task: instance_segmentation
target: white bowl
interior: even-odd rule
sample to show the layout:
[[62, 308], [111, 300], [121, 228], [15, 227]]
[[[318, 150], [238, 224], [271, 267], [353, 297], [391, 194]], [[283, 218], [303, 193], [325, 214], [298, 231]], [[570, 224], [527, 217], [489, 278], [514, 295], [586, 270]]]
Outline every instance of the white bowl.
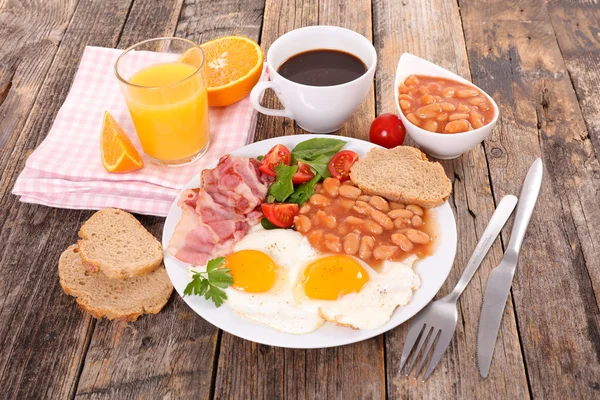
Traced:
[[[398, 114], [404, 125], [408, 134], [424, 152], [438, 159], [453, 159], [472, 149], [484, 140], [491, 132], [498, 119], [499, 111], [497, 104], [487, 93], [467, 80], [449, 71], [423, 59], [406, 52], [400, 58], [396, 73], [394, 92], [396, 106]], [[442, 134], [428, 131], [420, 128], [409, 122], [400, 109], [398, 97], [400, 84], [411, 74], [433, 76], [451, 79], [474, 86], [488, 98], [494, 109], [494, 117], [492, 121], [483, 127], [462, 133], [452, 134]]]

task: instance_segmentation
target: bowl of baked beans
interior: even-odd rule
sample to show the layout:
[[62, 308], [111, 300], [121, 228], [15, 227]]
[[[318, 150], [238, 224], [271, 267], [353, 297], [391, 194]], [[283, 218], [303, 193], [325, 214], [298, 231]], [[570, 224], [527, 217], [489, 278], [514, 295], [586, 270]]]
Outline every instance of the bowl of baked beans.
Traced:
[[404, 53], [399, 60], [395, 82], [395, 99], [398, 113], [409, 135], [423, 151], [438, 159], [453, 159], [472, 149], [484, 140], [491, 132], [499, 116], [498, 106], [488, 94], [465, 79], [445, 69], [409, 53]]

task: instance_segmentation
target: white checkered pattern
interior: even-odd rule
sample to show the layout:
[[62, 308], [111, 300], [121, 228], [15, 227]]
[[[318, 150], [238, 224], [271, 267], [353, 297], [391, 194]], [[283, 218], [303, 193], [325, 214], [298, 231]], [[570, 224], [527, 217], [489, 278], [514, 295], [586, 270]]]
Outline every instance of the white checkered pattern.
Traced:
[[[223, 155], [247, 144], [253, 140], [256, 123], [256, 114], [247, 98], [231, 106], [209, 109], [211, 143], [207, 153], [199, 160], [189, 165], [175, 168], [161, 167], [151, 162], [143, 153], [116, 77], [112, 69], [122, 50], [93, 47], [86, 47], [71, 89], [46, 138], [27, 160], [26, 165], [16, 182], [12, 192], [24, 202], [36, 203], [54, 207], [80, 209], [97, 209], [113, 207], [143, 214], [166, 216], [171, 204], [181, 189], [194, 174], [198, 174], [206, 165]], [[129, 135], [144, 160], [144, 168], [135, 172], [124, 174], [110, 174], [103, 168], [100, 155], [100, 135], [104, 110], [109, 111]], [[139, 62], [166, 62], [164, 53], [139, 52]]]

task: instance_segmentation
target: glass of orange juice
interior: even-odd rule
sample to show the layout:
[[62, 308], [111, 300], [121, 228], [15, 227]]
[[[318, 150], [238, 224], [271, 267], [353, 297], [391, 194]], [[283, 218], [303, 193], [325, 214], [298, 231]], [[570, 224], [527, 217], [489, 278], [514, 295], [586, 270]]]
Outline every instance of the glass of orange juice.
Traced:
[[[201, 48], [191, 41], [180, 38], [158, 38], [147, 40], [134, 45], [124, 51], [115, 64], [115, 73], [118, 79], [144, 152], [155, 162], [161, 165], [172, 166], [182, 165], [195, 161], [205, 153], [210, 142], [207, 91], [203, 75], [204, 55]], [[185, 53], [186, 63], [179, 61]]]

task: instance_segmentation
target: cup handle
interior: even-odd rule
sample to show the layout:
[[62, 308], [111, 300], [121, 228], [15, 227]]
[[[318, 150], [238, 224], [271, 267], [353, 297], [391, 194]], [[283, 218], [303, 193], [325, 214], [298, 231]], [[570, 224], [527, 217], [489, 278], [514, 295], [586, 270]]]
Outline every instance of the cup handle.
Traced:
[[260, 99], [264, 91], [269, 88], [273, 89], [279, 100], [283, 104], [279, 95], [281, 93], [277, 85], [272, 81], [259, 82], [259, 83], [255, 85], [251, 92], [250, 96], [250, 100], [253, 107], [258, 111], [266, 115], [279, 117], [280, 116], [289, 118], [294, 119], [293, 115], [286, 108], [282, 109], [275, 109], [263, 107], [260, 103]]

